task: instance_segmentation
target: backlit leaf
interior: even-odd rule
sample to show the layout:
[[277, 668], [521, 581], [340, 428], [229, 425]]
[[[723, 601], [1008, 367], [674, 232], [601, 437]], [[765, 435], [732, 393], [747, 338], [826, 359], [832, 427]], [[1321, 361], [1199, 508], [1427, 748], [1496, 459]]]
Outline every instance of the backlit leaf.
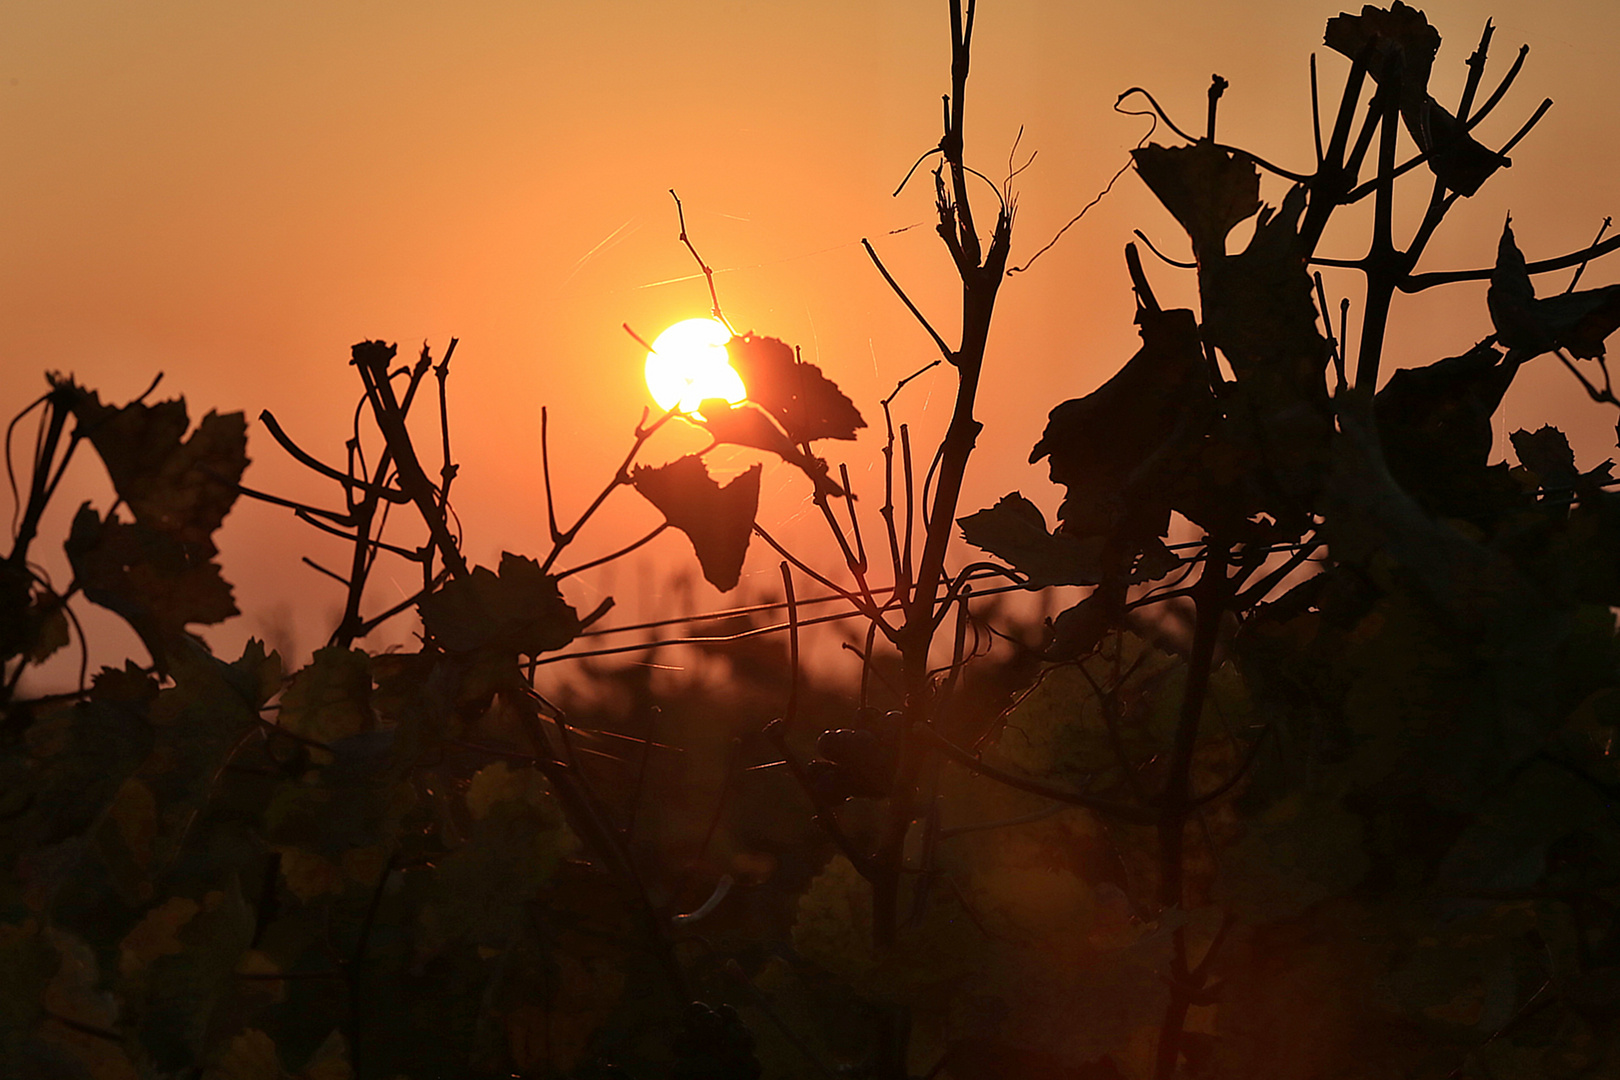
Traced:
[[1030, 589], [1060, 584], [1091, 585], [1101, 580], [1102, 572], [1099, 563], [1101, 538], [1081, 539], [1066, 533], [1050, 533], [1039, 507], [1014, 491], [1000, 499], [993, 507], [959, 519], [964, 540], [999, 557], [1027, 576]]
[[182, 398], [150, 405], [137, 401], [121, 407], [100, 404], [97, 394], [65, 380], [59, 384], [74, 392], [71, 406], [81, 428], [103, 459], [118, 494], [132, 510], [138, 523], [213, 554], [212, 533], [218, 528], [237, 497], [237, 482], [246, 466], [246, 424], [241, 412], [222, 415], [210, 412], [189, 437], [183, 439], [190, 421]]
[[822, 458], [801, 451], [760, 408], [745, 402], [734, 407], [723, 399], [710, 399], [701, 404], [702, 425], [717, 442], [765, 450], [798, 467], [811, 481], [820, 493], [827, 496], [841, 496], [844, 490], [829, 478], [827, 464]]
[[1152, 144], [1133, 151], [1132, 156], [1138, 174], [1188, 233], [1199, 261], [1224, 255], [1227, 235], [1238, 224], [1260, 211], [1258, 168], [1248, 156], [1202, 140], [1188, 147], [1168, 147]]
[[329, 743], [369, 729], [374, 725], [369, 702], [372, 685], [369, 658], [363, 651], [333, 646], [316, 650], [310, 665], [296, 673], [282, 697], [278, 725], [293, 733], [318, 742]]
[[529, 656], [563, 648], [576, 637], [580, 628], [576, 611], [563, 600], [556, 577], [543, 572], [536, 561], [507, 552], [503, 553], [498, 574], [478, 566], [465, 578], [453, 579], [419, 604], [425, 629], [445, 649], [452, 652], [472, 652], [479, 649], [492, 649]]
[[1535, 431], [1518, 430], [1511, 434], [1510, 439], [1521, 464], [1536, 474], [1545, 487], [1565, 487], [1573, 485], [1578, 475], [1574, 455], [1567, 438], [1559, 429], [1550, 425], [1545, 425]]
[[731, 338], [726, 347], [732, 365], [744, 382], [749, 400], [766, 409], [778, 421], [792, 443], [805, 443], [824, 438], [853, 439], [857, 430], [866, 426], [854, 404], [816, 365], [799, 359], [793, 349], [781, 340], [747, 333]]
[[123, 617], [140, 636], [159, 668], [167, 668], [176, 649], [185, 648], [187, 624], [215, 624], [239, 613], [229, 584], [223, 579], [219, 565], [209, 560], [213, 549], [188, 546], [174, 536], [143, 525], [120, 522], [111, 515], [104, 521], [86, 502], [76, 514], [64, 548], [87, 598]]
[[696, 553], [705, 578], [723, 593], [737, 586], [752, 530], [758, 503], [761, 469], [757, 464], [737, 476], [722, 487], [711, 478], [700, 457], [688, 455], [661, 467], [637, 466], [631, 474], [635, 489], [663, 513], [668, 523], [686, 533]]
[[1062, 403], [1052, 410], [1043, 435], [1030, 454], [1031, 463], [1048, 456], [1051, 479], [1068, 490], [1058, 512], [1064, 531], [1078, 536], [1107, 535], [1118, 530], [1133, 536], [1160, 536], [1167, 527], [1173, 495], [1170, 476], [1185, 475], [1184, 459], [1201, 438], [1213, 414], [1208, 369], [1196, 321], [1189, 310], [1179, 309], [1160, 312], [1143, 310], [1137, 314], [1143, 346], [1119, 372], [1091, 394]]
[[1604, 358], [1606, 338], [1620, 328], [1620, 285], [1564, 293], [1543, 299], [1537, 299], [1525, 258], [1516, 243], [1510, 221], [1505, 224], [1486, 299], [1499, 341], [1527, 358], [1561, 348], [1579, 360]]
[[1388, 10], [1366, 4], [1359, 15], [1344, 13], [1328, 21], [1324, 44], [1353, 61], [1366, 61], [1370, 75], [1389, 91], [1397, 94], [1404, 126], [1418, 147], [1428, 155], [1428, 167], [1448, 189], [1470, 197], [1494, 171], [1509, 164], [1507, 159], [1478, 143], [1466, 130], [1466, 126], [1427, 93], [1427, 84], [1442, 39], [1421, 11], [1396, 0]]

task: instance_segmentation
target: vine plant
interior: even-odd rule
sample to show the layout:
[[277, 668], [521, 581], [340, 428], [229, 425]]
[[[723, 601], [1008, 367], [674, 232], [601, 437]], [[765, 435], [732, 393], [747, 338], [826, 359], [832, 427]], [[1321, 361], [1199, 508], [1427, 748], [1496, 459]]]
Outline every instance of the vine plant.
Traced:
[[[248, 488], [245, 418], [209, 413], [191, 433], [183, 400], [110, 406], [62, 375], [11, 424], [39, 414], [11, 552], [0, 568], [0, 855], [0, 1061], [8, 1075], [254, 1079], [462, 1075], [740, 1077], [1111, 1077], [1610, 1076], [1620, 1065], [1620, 846], [1612, 743], [1620, 726], [1620, 506], [1607, 463], [1581, 472], [1556, 428], [1512, 435], [1519, 466], [1491, 465], [1491, 418], [1520, 366], [1552, 354], [1595, 402], [1615, 406], [1603, 342], [1620, 324], [1620, 285], [1576, 291], [1581, 270], [1620, 238], [1532, 263], [1505, 225], [1493, 268], [1419, 272], [1420, 258], [1452, 209], [1502, 168], [1549, 103], [1493, 150], [1473, 136], [1521, 74], [1526, 49], [1476, 109], [1494, 30], [1487, 22], [1455, 111], [1427, 92], [1440, 35], [1403, 2], [1330, 19], [1324, 43], [1350, 65], [1311, 169], [1290, 170], [1216, 139], [1225, 79], [1211, 81], [1204, 135], [1188, 135], [1146, 90], [1132, 90], [1186, 145], [1140, 145], [1133, 166], [1190, 240], [1199, 311], [1163, 309], [1134, 243], [1125, 249], [1143, 347], [1099, 390], [1056, 407], [1031, 454], [1066, 491], [1055, 529], [1022, 493], [961, 515], [998, 290], [1008, 277], [1015, 193], [970, 167], [964, 136], [976, 3], [950, 0], [950, 88], [931, 165], [937, 231], [960, 283], [961, 319], [953, 346], [866, 244], [872, 262], [957, 378], [951, 419], [925, 470], [892, 410], [909, 378], [883, 401], [883, 499], [865, 527], [849, 474], [820, 448], [866, 426], [854, 403], [784, 341], [735, 330], [728, 348], [750, 398], [640, 419], [625, 458], [570, 525], [558, 522], [543, 418], [550, 549], [479, 568], [462, 556], [447, 396], [454, 342], [407, 365], [381, 340], [352, 347], [362, 393], [339, 469], [260, 414], [278, 446], [335, 488], [343, 509]], [[291, 674], [256, 641], [234, 662], [214, 657], [189, 630], [236, 613], [212, 537], [239, 494], [276, 504], [351, 546], [346, 572], [306, 562], [345, 590], [341, 618], [310, 664]], [[779, 556], [784, 599], [730, 610], [714, 633], [592, 649], [585, 637], [657, 626], [601, 626], [612, 601], [582, 616], [564, 599], [564, 582], [673, 531], [685, 534], [709, 583], [731, 591], [755, 536]], [[1494, 334], [1460, 355], [1380, 379], [1395, 296], [1485, 279]], [[704, 461], [722, 443], [770, 453], [803, 472], [836, 565], [784, 547], [758, 519], [759, 464], [720, 485]], [[87, 647], [76, 690], [23, 699], [22, 672], [70, 644], [78, 596], [127, 619], [151, 658], [89, 677]], [[118, 502], [77, 512], [65, 544], [74, 580], [58, 589], [30, 556], [47, 505], [82, 441], [105, 463]], [[736, 660], [734, 701], [591, 669], [595, 657], [680, 642]], [[562, 565], [579, 534], [620, 488], [635, 488], [666, 520], [606, 557]], [[860, 684], [840, 693], [801, 676], [801, 631], [852, 618]], [[548, 692], [541, 671], [562, 660], [634, 698], [630, 716], [597, 716]], [[995, 593], [1087, 589], [1031, 643], [999, 619]], [[1339, 259], [1316, 251], [1334, 213], [1370, 197], [1374, 208], [1367, 254]], [[1353, 365], [1346, 302], [1333, 314], [1317, 266], [1360, 271], [1366, 279]], [[418, 593], [371, 614], [366, 585], [384, 557], [416, 567]], [[711, 447], [659, 466], [639, 459], [671, 423], [701, 425]], [[356, 643], [413, 608], [423, 624], [419, 649], [372, 655]], [[1395, 198], [1428, 170], [1419, 226], [1398, 245]], [[420, 446], [420, 393], [431, 372], [437, 388], [437, 455]], [[1532, 275], [1576, 268], [1564, 293], [1537, 298]], [[1260, 204], [1262, 173], [1289, 185], [1278, 207]], [[1228, 235], [1253, 218], [1252, 238], [1232, 253]], [[955, 531], [990, 558], [954, 554]], [[681, 217], [681, 237], [722, 305]]]

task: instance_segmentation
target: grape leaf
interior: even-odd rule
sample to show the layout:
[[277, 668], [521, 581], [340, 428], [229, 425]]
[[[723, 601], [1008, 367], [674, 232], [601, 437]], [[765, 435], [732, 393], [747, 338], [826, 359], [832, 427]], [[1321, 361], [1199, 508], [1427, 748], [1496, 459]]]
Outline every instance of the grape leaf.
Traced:
[[139, 952], [124, 951], [130, 962], [122, 969], [127, 997], [141, 1021], [141, 1041], [160, 1068], [175, 1070], [203, 1058], [213, 1014], [230, 1002], [237, 962], [249, 947], [255, 920], [233, 877], [221, 889], [210, 890], [195, 900], [174, 897], [155, 909], [161, 913], [150, 934], [138, 936]]
[[1556, 349], [1564, 349], [1577, 359], [1602, 359], [1605, 355], [1605, 339], [1620, 328], [1620, 284], [1566, 293], [1542, 299], [1536, 298], [1525, 258], [1515, 242], [1510, 219], [1505, 224], [1487, 294], [1487, 304], [1500, 342], [1526, 359]]
[[370, 657], [362, 651], [331, 646], [315, 651], [311, 664], [297, 672], [282, 697], [278, 720], [279, 726], [293, 733], [318, 742], [329, 743], [371, 729], [374, 723], [370, 708], [371, 683]]
[[705, 578], [723, 593], [737, 586], [758, 506], [761, 467], [756, 464], [721, 487], [710, 477], [700, 457], [690, 454], [661, 467], [637, 466], [631, 474], [635, 489], [663, 513], [668, 523], [686, 533], [696, 553]]
[[39, 663], [70, 642], [69, 626], [62, 601], [40, 585], [25, 565], [8, 560], [0, 564], [0, 662], [25, 654], [30, 663]]
[[1326, 391], [1323, 372], [1328, 360], [1328, 345], [1316, 327], [1317, 313], [1306, 263], [1308, 251], [1297, 230], [1305, 205], [1305, 188], [1294, 186], [1277, 209], [1261, 209], [1253, 237], [1242, 253], [1200, 260], [1199, 285], [1205, 337], [1226, 355], [1240, 384], [1262, 384], [1267, 414], [1302, 401], [1326, 409]]
[[75, 516], [64, 548], [87, 599], [122, 616], [141, 638], [159, 669], [167, 671], [177, 650], [186, 648], [188, 624], [215, 624], [239, 613], [228, 585], [217, 563], [210, 561], [212, 550], [188, 546], [174, 536], [139, 523], [123, 523], [110, 514], [105, 521], [85, 502]]
[[913, 1001], [951, 986], [977, 969], [987, 940], [955, 896], [935, 895], [919, 920], [908, 921], [901, 929], [894, 949], [880, 956], [873, 953], [871, 887], [846, 858], [834, 855], [798, 901], [793, 929], [793, 946], [806, 959], [876, 999], [893, 1002]]
[[148, 405], [138, 400], [122, 407], [102, 405], [96, 392], [80, 388], [70, 380], [55, 379], [58, 388], [67, 390], [80, 432], [88, 437], [102, 458], [118, 494], [133, 511], [137, 523], [214, 554], [213, 535], [237, 498], [237, 483], [246, 466], [246, 423], [241, 413], [209, 413], [187, 439], [181, 440], [190, 424], [184, 398]]
[[1521, 465], [1535, 473], [1545, 487], [1566, 487], [1574, 484], [1578, 476], [1574, 455], [1566, 436], [1556, 427], [1545, 425], [1535, 431], [1517, 430], [1509, 436]]
[[536, 561], [504, 551], [498, 573], [477, 566], [466, 578], [453, 579], [436, 592], [422, 600], [419, 606], [425, 630], [449, 652], [464, 653], [486, 648], [529, 656], [563, 648], [577, 636], [581, 627], [575, 610], [563, 600], [556, 578], [542, 571]]
[[1225, 255], [1226, 237], [1237, 224], [1259, 212], [1259, 170], [1248, 155], [1202, 140], [1188, 147], [1166, 147], [1154, 143], [1132, 152], [1136, 172], [1189, 234], [1198, 261]]
[[1167, 528], [1171, 504], [1170, 477], [1187, 471], [1184, 464], [1211, 419], [1213, 404], [1206, 361], [1196, 322], [1190, 310], [1139, 311], [1137, 316], [1143, 347], [1109, 380], [1087, 396], [1062, 403], [1052, 410], [1045, 430], [1030, 454], [1030, 463], [1049, 457], [1051, 479], [1068, 490], [1058, 513], [1065, 532], [1079, 536], [1106, 535], [1119, 529], [1131, 535], [1161, 536]]
[[993, 507], [958, 519], [965, 541], [1001, 558], [1029, 578], [1028, 587], [1034, 589], [1063, 584], [1095, 585], [1102, 579], [1100, 538], [1081, 539], [1066, 533], [1049, 533], [1041, 510], [1017, 491], [1000, 498]]
[[866, 424], [849, 398], [814, 365], [797, 358], [795, 350], [779, 339], [757, 336], [750, 332], [731, 338], [726, 347], [732, 365], [744, 382], [749, 400], [763, 407], [780, 423], [791, 442], [802, 444], [824, 438], [851, 439]]
[[803, 451], [791, 441], [763, 410], [746, 402], [734, 406], [722, 399], [709, 399], [701, 404], [701, 424], [717, 442], [766, 450], [800, 469], [811, 481], [821, 496], [843, 496], [844, 490], [829, 478], [828, 465], [823, 459]]
[[1367, 4], [1359, 15], [1344, 13], [1328, 21], [1324, 44], [1354, 61], [1365, 61], [1373, 78], [1397, 96], [1404, 125], [1415, 143], [1428, 155], [1428, 167], [1447, 189], [1471, 197], [1494, 171], [1509, 164], [1508, 159], [1477, 142], [1468, 132], [1466, 126], [1427, 93], [1427, 82], [1442, 39], [1421, 11], [1396, 0], [1387, 11]]
[[1485, 341], [1464, 354], [1419, 367], [1397, 370], [1375, 397], [1379, 440], [1392, 477], [1425, 508], [1445, 516], [1479, 520], [1479, 510], [1495, 507], [1487, 465], [1493, 443], [1493, 418], [1520, 365], [1504, 361], [1501, 352]]

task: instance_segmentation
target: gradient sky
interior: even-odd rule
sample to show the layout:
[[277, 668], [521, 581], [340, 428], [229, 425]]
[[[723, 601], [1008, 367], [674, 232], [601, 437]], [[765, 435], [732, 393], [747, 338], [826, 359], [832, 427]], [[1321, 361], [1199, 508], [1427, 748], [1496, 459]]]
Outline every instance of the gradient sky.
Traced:
[[[367, 336], [399, 341], [403, 353], [459, 335], [450, 402], [461, 474], [456, 495], [472, 560], [492, 564], [500, 551], [543, 552], [538, 411], [550, 406], [562, 509], [571, 513], [607, 478], [646, 399], [626, 321], [646, 336], [709, 307], [678, 234], [668, 188], [678, 188], [732, 323], [799, 344], [877, 422], [877, 399], [930, 358], [930, 346], [866, 261], [858, 240], [868, 236], [941, 329], [954, 326], [954, 278], [931, 227], [928, 181], [889, 197], [910, 162], [936, 141], [948, 53], [945, 4], [933, 0], [488, 2], [128, 3], [62, 1], [0, 4], [0, 387], [11, 412], [40, 392], [44, 370], [70, 371], [114, 402], [139, 394], [157, 371], [194, 412], [271, 409], [307, 448], [337, 461], [356, 394], [347, 346]], [[1107, 183], [1147, 125], [1110, 109], [1121, 89], [1146, 85], [1186, 127], [1200, 128], [1210, 72], [1228, 77], [1221, 136], [1304, 171], [1311, 149], [1307, 61], [1337, 3], [984, 0], [969, 91], [969, 160], [998, 179], [1023, 125], [1015, 239], [1015, 262], [1028, 257]], [[1425, 266], [1488, 266], [1507, 211], [1531, 260], [1583, 245], [1617, 204], [1620, 4], [1451, 0], [1422, 5], [1445, 38], [1432, 87], [1451, 103], [1486, 16], [1498, 23], [1489, 88], [1524, 42], [1533, 48], [1515, 93], [1482, 130], [1487, 143], [1505, 140], [1545, 95], [1557, 105], [1504, 172], [1456, 210]], [[963, 503], [968, 512], [1017, 487], [1051, 511], [1058, 493], [1025, 459], [1052, 405], [1097, 386], [1136, 348], [1121, 248], [1136, 226], [1176, 254], [1187, 242], [1129, 174], [1058, 246], [1003, 289], [979, 414], [987, 425]], [[224, 564], [246, 615], [213, 635], [224, 650], [309, 614], [297, 640], [306, 652], [341, 598], [297, 556], [332, 553], [281, 510], [239, 507], [220, 534]], [[1389, 362], [1413, 365], [1460, 352], [1489, 332], [1481, 285], [1406, 300], [1397, 312]], [[1588, 405], [1550, 358], [1523, 376], [1506, 409], [1505, 431], [1554, 419], [1572, 430], [1583, 466], [1614, 452], [1613, 418]], [[649, 568], [581, 581], [568, 595], [584, 608], [612, 589], [630, 616], [669, 610], [660, 571], [691, 559], [683, 539], [669, 534], [650, 549]], [[248, 484], [335, 504], [337, 497], [289, 464], [254, 422]], [[897, 407], [926, 441], [948, 411], [949, 375], [939, 371], [916, 382]], [[767, 466], [762, 520], [793, 535], [807, 490], [789, 468]], [[607, 551], [658, 520], [627, 492], [581, 550]], [[87, 467], [46, 528], [58, 538], [79, 497], [104, 497]], [[858, 486], [875, 480], [876, 438], [865, 437], [846, 451]], [[1149, 263], [1163, 298], [1190, 300], [1190, 275]], [[744, 582], [761, 591], [776, 580], [775, 560], [753, 551]], [[404, 570], [380, 579], [379, 605], [412, 587]], [[1334, 93], [1347, 65], [1323, 52], [1323, 86]], [[655, 462], [690, 448], [677, 437], [649, 449]], [[1620, 281], [1617, 264], [1598, 264], [1584, 283]], [[706, 609], [725, 602], [703, 585], [689, 602]], [[139, 648], [99, 628], [108, 649]]]

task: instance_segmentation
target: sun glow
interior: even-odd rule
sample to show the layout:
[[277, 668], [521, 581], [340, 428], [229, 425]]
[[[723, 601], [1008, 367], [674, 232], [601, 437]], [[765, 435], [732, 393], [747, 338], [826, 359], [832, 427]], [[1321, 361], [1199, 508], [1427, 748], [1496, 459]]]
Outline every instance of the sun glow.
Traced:
[[693, 318], [671, 325], [655, 339], [646, 360], [645, 377], [649, 392], [661, 409], [679, 408], [684, 413], [695, 413], [704, 399], [722, 398], [735, 405], [746, 398], [746, 390], [741, 378], [731, 366], [725, 345], [732, 335], [725, 325], [712, 318]]

